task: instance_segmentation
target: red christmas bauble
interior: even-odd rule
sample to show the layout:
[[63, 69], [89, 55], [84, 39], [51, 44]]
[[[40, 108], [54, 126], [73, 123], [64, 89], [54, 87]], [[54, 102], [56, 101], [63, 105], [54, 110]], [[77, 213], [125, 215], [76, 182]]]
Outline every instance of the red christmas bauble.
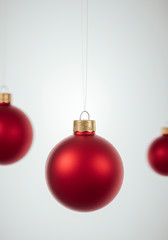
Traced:
[[6, 95], [1, 93], [0, 96], [0, 164], [4, 165], [9, 164], [11, 164], [23, 158], [29, 149], [31, 145], [33, 136], [33, 132], [31, 124], [27, 116], [19, 109], [11, 105], [9, 100], [10, 96], [11, 95], [7, 94]]
[[158, 173], [162, 175], [168, 176], [168, 128], [163, 128], [163, 135], [154, 140], [150, 146], [148, 152], [148, 161], [153, 170]]
[[48, 185], [52, 193], [57, 200], [65, 206], [71, 209], [79, 211], [93, 211], [103, 207], [112, 201], [119, 191], [123, 180], [123, 165], [120, 157], [116, 149], [107, 141], [101, 137], [97, 136], [94, 131], [90, 132], [86, 131], [83, 132], [77, 131], [73, 135], [67, 138], [54, 147], [48, 158], [46, 168], [46, 176]]

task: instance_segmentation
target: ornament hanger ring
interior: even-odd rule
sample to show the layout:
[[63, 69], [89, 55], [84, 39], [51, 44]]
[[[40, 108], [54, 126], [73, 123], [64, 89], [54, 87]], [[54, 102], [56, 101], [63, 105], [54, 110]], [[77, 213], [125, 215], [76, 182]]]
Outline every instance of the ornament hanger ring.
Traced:
[[83, 120], [81, 119], [83, 114], [83, 113], [87, 113], [88, 117], [88, 120], [90, 120], [90, 114], [86, 111], [82, 111], [82, 113], [80, 115], [80, 120]]
[[0, 87], [0, 93], [9, 93], [9, 90], [7, 86], [3, 85]]

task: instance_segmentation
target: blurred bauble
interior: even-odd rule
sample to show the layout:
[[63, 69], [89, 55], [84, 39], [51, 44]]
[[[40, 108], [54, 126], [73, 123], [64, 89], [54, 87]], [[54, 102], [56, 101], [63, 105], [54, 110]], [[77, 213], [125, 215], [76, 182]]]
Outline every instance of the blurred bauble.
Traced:
[[14, 163], [23, 158], [28, 151], [32, 143], [33, 136], [33, 132], [31, 124], [27, 116], [19, 109], [11, 105], [11, 95], [8, 93], [0, 93], [0, 164], [5, 165]]
[[168, 176], [168, 129], [167, 127], [162, 129], [162, 136], [159, 137], [154, 140], [151, 144], [148, 151], [148, 161], [153, 170], [158, 173], [162, 175]]

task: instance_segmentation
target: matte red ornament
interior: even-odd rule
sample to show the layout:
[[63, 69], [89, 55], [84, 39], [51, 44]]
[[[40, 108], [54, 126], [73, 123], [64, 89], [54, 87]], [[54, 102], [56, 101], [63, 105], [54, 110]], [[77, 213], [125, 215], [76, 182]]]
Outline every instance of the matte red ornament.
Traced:
[[[46, 166], [46, 176], [48, 185], [52, 193], [57, 200], [65, 206], [76, 211], [93, 211], [101, 208], [105, 206], [113, 200], [119, 191], [123, 180], [123, 165], [120, 157], [116, 149], [107, 141], [101, 137], [97, 136], [93, 130], [95, 130], [93, 120], [84, 120], [76, 121], [77, 126], [74, 125], [75, 130], [74, 135], [67, 138], [55, 146], [49, 155]], [[80, 129], [87, 130], [82, 132], [83, 131]], [[87, 124], [90, 124], [89, 128]]]
[[154, 140], [150, 146], [148, 152], [148, 161], [153, 170], [158, 173], [162, 175], [168, 176], [168, 128], [163, 128], [163, 135]]
[[0, 96], [0, 164], [4, 165], [11, 164], [18, 161], [19, 160], [25, 156], [31, 145], [33, 137], [33, 132], [31, 124], [27, 116], [19, 109], [15, 107], [10, 104], [10, 94], [1, 93]]

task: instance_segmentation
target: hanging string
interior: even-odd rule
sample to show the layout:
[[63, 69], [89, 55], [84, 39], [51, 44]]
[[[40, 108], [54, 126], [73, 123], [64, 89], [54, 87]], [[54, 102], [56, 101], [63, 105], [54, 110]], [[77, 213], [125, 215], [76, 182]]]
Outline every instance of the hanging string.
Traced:
[[88, 56], [88, 0], [81, 0], [81, 21], [82, 39], [82, 72], [83, 90], [83, 110], [86, 111], [87, 92], [87, 74]]
[[5, 91], [9, 91], [9, 90], [6, 86], [6, 62], [7, 46], [6, 48], [7, 42], [7, 10], [6, 1], [3, 1], [3, 5], [1, 10], [2, 16], [2, 37], [1, 54], [1, 82], [0, 87], [1, 85], [0, 91], [4, 92]]

